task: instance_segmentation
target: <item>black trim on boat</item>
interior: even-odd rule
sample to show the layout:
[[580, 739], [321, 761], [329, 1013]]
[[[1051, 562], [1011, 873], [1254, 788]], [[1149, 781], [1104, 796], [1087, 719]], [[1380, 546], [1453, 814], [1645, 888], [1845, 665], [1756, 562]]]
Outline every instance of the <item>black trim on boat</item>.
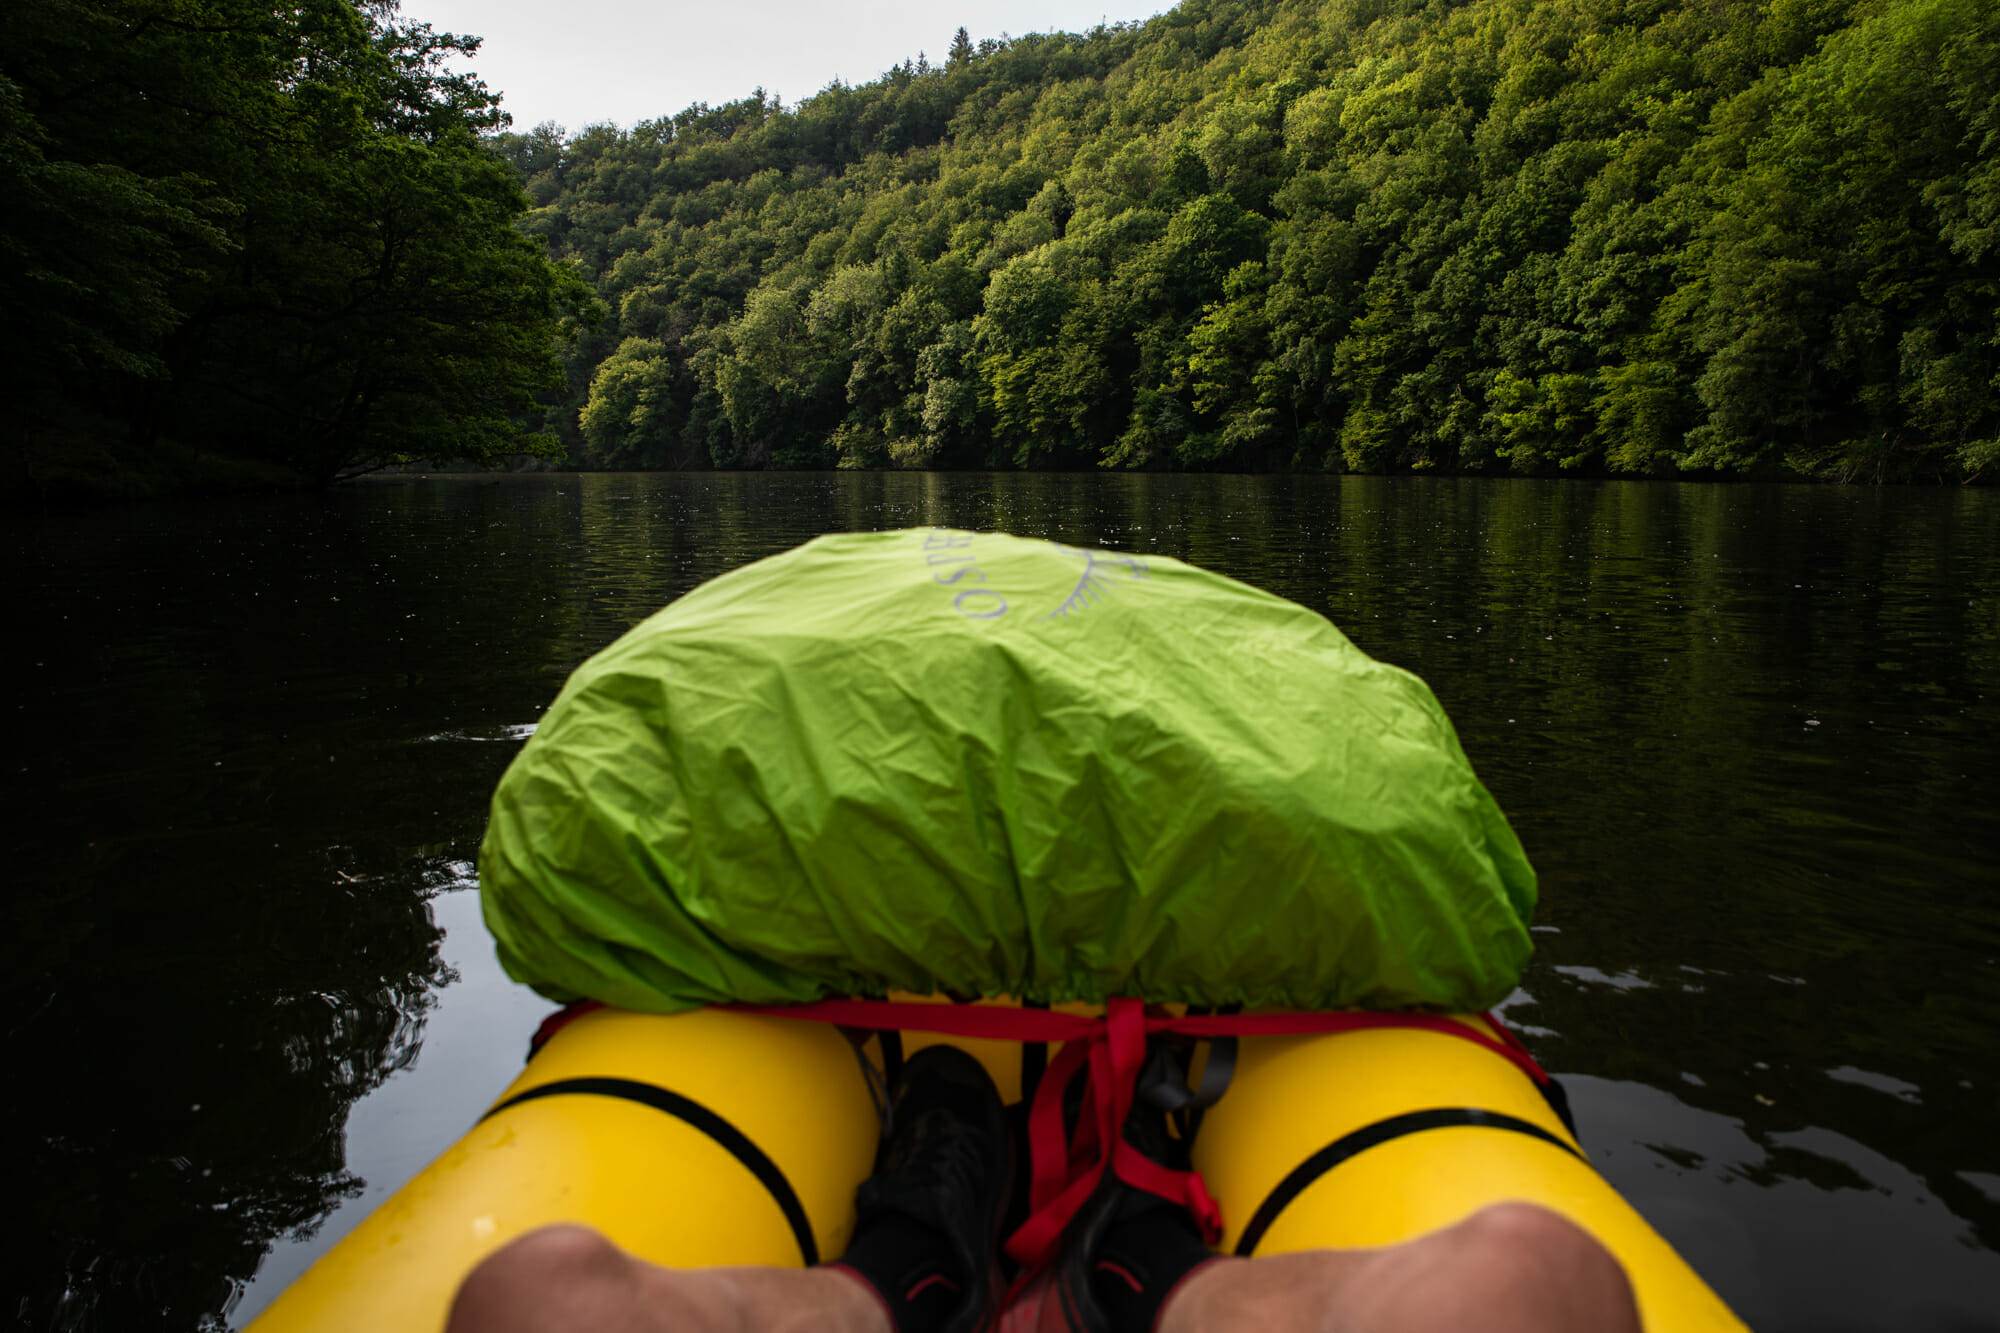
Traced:
[[1569, 1102], [1566, 1088], [1557, 1078], [1550, 1076], [1541, 1088], [1544, 1097], [1573, 1138], [1580, 1138]]
[[1533, 1123], [1497, 1112], [1474, 1108], [1437, 1108], [1390, 1117], [1353, 1131], [1319, 1150], [1296, 1168], [1268, 1194], [1245, 1229], [1234, 1250], [1237, 1256], [1250, 1257], [1280, 1213], [1304, 1190], [1335, 1167], [1370, 1148], [1415, 1133], [1442, 1128], [1469, 1126], [1485, 1127], [1521, 1133], [1553, 1145], [1581, 1159], [1581, 1154], [1565, 1141]]
[[603, 1077], [587, 1077], [562, 1080], [530, 1088], [492, 1107], [482, 1121], [524, 1102], [552, 1096], [575, 1094], [607, 1096], [638, 1103], [673, 1116], [712, 1139], [751, 1172], [772, 1196], [790, 1225], [807, 1268], [819, 1263], [817, 1246], [806, 1211], [783, 1171], [750, 1139], [720, 1115], [682, 1095], [654, 1085], [626, 1079]]

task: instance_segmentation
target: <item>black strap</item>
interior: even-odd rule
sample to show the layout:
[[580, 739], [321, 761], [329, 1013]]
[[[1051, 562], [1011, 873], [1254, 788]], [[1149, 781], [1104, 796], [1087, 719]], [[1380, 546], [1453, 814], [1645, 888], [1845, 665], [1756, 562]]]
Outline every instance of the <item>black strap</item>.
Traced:
[[[869, 1058], [865, 1046], [879, 1034], [872, 1030], [841, 1025], [836, 1028], [849, 1043], [870, 1094], [878, 1125], [878, 1147], [888, 1139], [891, 1129], [892, 1096], [888, 1080]], [[888, 1052], [884, 1047], [884, 1063], [888, 1063]], [[900, 1050], [897, 1054], [900, 1063]]]
[[1497, 1112], [1473, 1108], [1437, 1108], [1390, 1117], [1351, 1132], [1316, 1152], [1281, 1181], [1262, 1202], [1235, 1247], [1236, 1256], [1250, 1257], [1271, 1225], [1294, 1199], [1327, 1172], [1368, 1149], [1410, 1134], [1441, 1128], [1476, 1126], [1520, 1133], [1551, 1144], [1581, 1159], [1582, 1155], [1558, 1137], [1532, 1123]]
[[[1023, 1042], [1021, 1052], [1021, 1099], [1023, 1103], [1032, 1103], [1048, 1063], [1048, 1044], [1044, 1042]], [[1048, 1010], [1048, 1002], [1024, 1001], [1022, 1005], [1024, 1009]]]
[[1207, 1061], [1198, 1087], [1189, 1087], [1185, 1080], [1187, 1054], [1162, 1045], [1149, 1050], [1146, 1065], [1142, 1067], [1137, 1092], [1138, 1097], [1155, 1108], [1169, 1112], [1204, 1111], [1214, 1105], [1226, 1091], [1233, 1076], [1237, 1058], [1237, 1037], [1211, 1038]]
[[904, 1060], [902, 1034], [899, 1030], [883, 1029], [874, 1031], [883, 1055], [885, 1084], [892, 1091], [898, 1083]]
[[819, 1263], [818, 1250], [809, 1219], [798, 1196], [780, 1168], [741, 1131], [718, 1114], [678, 1093], [650, 1084], [620, 1078], [588, 1077], [562, 1080], [528, 1089], [489, 1109], [482, 1121], [524, 1102], [552, 1096], [579, 1094], [606, 1096], [639, 1103], [679, 1119], [716, 1142], [756, 1177], [780, 1208], [791, 1227], [806, 1267]]

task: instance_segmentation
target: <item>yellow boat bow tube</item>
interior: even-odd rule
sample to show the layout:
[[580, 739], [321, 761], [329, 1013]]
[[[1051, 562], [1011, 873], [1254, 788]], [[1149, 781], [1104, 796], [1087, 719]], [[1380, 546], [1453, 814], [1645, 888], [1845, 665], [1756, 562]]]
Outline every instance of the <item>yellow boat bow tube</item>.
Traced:
[[[319, 1260], [251, 1326], [253, 1333], [320, 1333], [356, 1329], [437, 1333], [459, 1283], [481, 1259], [516, 1237], [559, 1222], [592, 1226], [635, 1255], [668, 1266], [759, 1264], [801, 1266], [838, 1257], [851, 1231], [854, 1189], [870, 1172], [877, 1147], [884, 1050], [948, 1040], [979, 1056], [1009, 1099], [1033, 1098], [1043, 1047], [988, 1036], [966, 1011], [1036, 1012], [988, 1003], [926, 1006], [948, 1032], [927, 1032], [914, 1004], [887, 1005], [905, 1039], [859, 1048], [834, 1022], [723, 1008], [657, 1016], [594, 1006], [558, 1027], [477, 1125]], [[1659, 1234], [1595, 1171], [1557, 1106], [1505, 1051], [1509, 1039], [1484, 1015], [1383, 1025], [1404, 1016], [1318, 1015], [1365, 1020], [1353, 1030], [1238, 1036], [1228, 1091], [1207, 1111], [1192, 1145], [1193, 1165], [1219, 1210], [1219, 1250], [1243, 1256], [1403, 1242], [1452, 1225], [1488, 1205], [1516, 1200], [1550, 1208], [1597, 1238], [1626, 1268], [1648, 1333], [1742, 1329], [1741, 1323]], [[1041, 1016], [1091, 1022], [1089, 1005]], [[800, 1010], [841, 1012], [840, 1002]]]

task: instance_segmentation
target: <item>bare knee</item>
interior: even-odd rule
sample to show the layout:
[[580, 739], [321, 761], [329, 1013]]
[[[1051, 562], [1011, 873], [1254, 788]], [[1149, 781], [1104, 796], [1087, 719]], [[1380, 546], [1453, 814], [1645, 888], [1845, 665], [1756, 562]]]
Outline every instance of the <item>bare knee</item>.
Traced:
[[1492, 1205], [1469, 1217], [1447, 1232], [1463, 1270], [1476, 1274], [1491, 1295], [1508, 1300], [1516, 1309], [1537, 1311], [1549, 1328], [1639, 1329], [1632, 1289], [1622, 1265], [1602, 1244], [1571, 1221], [1547, 1209], [1526, 1202]]
[[564, 1326], [582, 1312], [603, 1308], [607, 1298], [628, 1284], [632, 1259], [599, 1232], [584, 1226], [554, 1225], [527, 1233], [487, 1256], [468, 1274], [455, 1297], [446, 1333], [510, 1333]]
[[1544, 1207], [1526, 1202], [1508, 1202], [1488, 1206], [1462, 1220], [1453, 1230], [1464, 1244], [1478, 1250], [1516, 1257], [1537, 1256], [1546, 1262], [1568, 1265], [1617, 1267], [1616, 1261], [1597, 1239], [1568, 1219]]
[[1513, 1201], [1489, 1205], [1462, 1220], [1454, 1229], [1480, 1244], [1501, 1247], [1570, 1249], [1579, 1246], [1602, 1247], [1575, 1223], [1548, 1208], [1528, 1202]]

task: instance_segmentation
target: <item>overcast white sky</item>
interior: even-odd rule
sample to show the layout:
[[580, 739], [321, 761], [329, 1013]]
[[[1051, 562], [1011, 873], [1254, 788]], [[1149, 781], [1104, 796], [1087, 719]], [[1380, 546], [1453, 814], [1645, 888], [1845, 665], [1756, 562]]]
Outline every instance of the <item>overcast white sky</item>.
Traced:
[[551, 119], [574, 131], [590, 123], [609, 121], [624, 125], [680, 111], [698, 100], [716, 105], [750, 95], [759, 85], [793, 105], [838, 78], [862, 84], [923, 51], [941, 63], [956, 27], [964, 25], [974, 39], [1060, 30], [1083, 31], [1103, 21], [1142, 19], [1171, 7], [1172, 0], [1121, 0], [1125, 9], [1109, 9], [1114, 0], [970, 0], [952, 5], [921, 0], [656, 0], [402, 0], [403, 17], [486, 39], [472, 67], [502, 98], [519, 131]]

